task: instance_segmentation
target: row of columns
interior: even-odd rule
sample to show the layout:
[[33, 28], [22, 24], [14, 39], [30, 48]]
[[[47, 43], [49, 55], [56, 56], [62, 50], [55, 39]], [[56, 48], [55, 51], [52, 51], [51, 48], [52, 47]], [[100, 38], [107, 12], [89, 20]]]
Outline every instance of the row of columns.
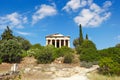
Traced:
[[48, 39], [47, 41], [46, 39], [46, 45], [53, 45], [57, 48], [62, 48], [60, 47], [65, 46], [70, 47], [70, 40], [66, 39], [62, 40], [64, 39], [60, 40], [62, 39], [55, 39], [57, 40], [52, 39]]

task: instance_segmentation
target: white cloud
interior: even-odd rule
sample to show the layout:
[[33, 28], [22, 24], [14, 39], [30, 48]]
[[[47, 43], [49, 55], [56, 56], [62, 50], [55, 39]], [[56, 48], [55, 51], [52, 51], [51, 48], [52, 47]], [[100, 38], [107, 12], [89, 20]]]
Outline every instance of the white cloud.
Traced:
[[21, 35], [28, 36], [26, 35], [31, 35], [31, 33], [18, 31], [14, 31], [17, 33]]
[[53, 6], [43, 4], [43, 5], [40, 6], [38, 10], [37, 8], [37, 11], [33, 14], [32, 19], [33, 19], [32, 24], [34, 24], [40, 20], [46, 17], [55, 15], [56, 13], [57, 15], [57, 11], [55, 7]]
[[[68, 13], [70, 10], [75, 11], [81, 7], [83, 7], [87, 5], [87, 0], [71, 0], [67, 2], [67, 3], [63, 8], [64, 11], [65, 9]], [[90, 3], [91, 0], [88, 2]]]
[[112, 2], [110, 1], [106, 1], [105, 3], [104, 1], [104, 6], [102, 7], [106, 8], [110, 7], [112, 4]]
[[93, 3], [91, 5], [90, 4], [88, 9], [82, 9], [78, 16], [77, 15], [74, 19], [75, 23], [79, 24], [77, 25], [82, 24], [83, 27], [97, 27], [103, 22], [108, 19], [111, 15], [111, 12], [107, 11], [106, 7], [107, 8], [108, 8], [113, 4], [110, 2], [106, 1], [103, 6], [103, 7], [98, 6], [97, 4]]
[[78, 9], [80, 6], [80, 0], [71, 0], [65, 5], [67, 6], [63, 7], [63, 10], [69, 11], [71, 8], [73, 11]]
[[23, 24], [27, 23], [27, 17], [25, 17], [20, 14], [16, 12], [10, 14], [8, 14], [4, 16], [0, 16], [0, 29], [6, 28], [6, 26], [10, 26], [12, 29], [14, 27], [19, 28], [23, 28]]

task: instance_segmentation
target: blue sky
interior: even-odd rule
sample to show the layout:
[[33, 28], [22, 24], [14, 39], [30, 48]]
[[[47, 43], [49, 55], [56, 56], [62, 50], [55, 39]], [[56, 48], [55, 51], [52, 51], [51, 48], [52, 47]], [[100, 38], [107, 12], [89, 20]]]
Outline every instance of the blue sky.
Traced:
[[120, 4], [119, 6], [120, 0], [0, 0], [0, 35], [6, 27], [7, 26], [9, 26], [13, 31], [15, 36], [21, 36], [29, 40], [32, 44], [39, 43], [42, 45], [45, 45], [45, 36], [50, 34], [59, 33], [60, 33], [67, 36], [67, 35], [71, 36], [71, 47], [73, 47], [72, 42], [73, 44], [73, 40], [79, 36], [79, 32], [78, 25], [82, 23], [84, 37], [85, 36], [87, 32], [88, 35], [90, 40], [92, 40], [96, 45], [98, 49], [101, 49], [110, 47], [114, 46], [118, 43], [120, 43]]

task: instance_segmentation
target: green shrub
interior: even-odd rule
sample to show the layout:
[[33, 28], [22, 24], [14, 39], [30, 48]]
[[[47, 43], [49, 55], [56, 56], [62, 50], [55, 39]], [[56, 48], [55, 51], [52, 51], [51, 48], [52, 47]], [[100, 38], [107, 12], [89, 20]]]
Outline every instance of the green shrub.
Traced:
[[82, 50], [82, 51], [79, 58], [81, 61], [91, 62], [98, 61], [100, 57], [100, 56], [95, 49], [94, 49], [88, 48], [90, 49], [86, 49]]
[[80, 64], [81, 67], [89, 68], [92, 67], [93, 63], [92, 65], [92, 62], [81, 61]]
[[65, 55], [64, 59], [64, 63], [72, 63], [73, 59], [73, 55], [72, 54], [69, 54]]
[[0, 65], [2, 63], [2, 59], [0, 57]]
[[105, 74], [114, 75], [112, 74], [120, 75], [120, 64], [119, 63], [114, 61], [110, 58], [109, 57], [105, 57], [101, 59], [99, 63], [100, 69], [99, 71], [104, 74]]
[[78, 54], [82, 54], [80, 53], [85, 49], [90, 49], [88, 48], [96, 50], [96, 46], [92, 41], [88, 40], [84, 40], [82, 44], [75, 47], [76, 50]]
[[23, 58], [27, 56], [28, 56], [27, 51], [24, 51], [23, 49], [21, 56]]
[[112, 47], [111, 48], [100, 50], [99, 53], [101, 55], [101, 59], [103, 57], [111, 57], [112, 60], [119, 63], [120, 65], [120, 48]]
[[68, 54], [72, 54], [73, 52], [73, 50], [71, 48], [64, 46], [60, 48], [56, 48], [55, 51], [55, 55], [58, 59], [58, 57], [63, 57]]
[[39, 63], [43, 63], [41, 64], [46, 63], [51, 63], [54, 59], [52, 53], [48, 52], [45, 51], [44, 53], [44, 50], [42, 54], [41, 52], [37, 58], [38, 62]]
[[39, 50], [36, 56], [37, 62], [40, 63], [45, 64], [43, 63], [47, 64], [45, 63], [52, 63], [50, 62], [54, 61], [55, 57], [54, 56], [54, 50], [55, 48], [54, 47], [49, 45], [49, 46], [44, 47], [43, 49]]
[[21, 45], [17, 40], [11, 39], [9, 40], [5, 40], [1, 43], [0, 48], [0, 56], [3, 62], [8, 62], [12, 63], [16, 62], [20, 62], [22, 57], [21, 55], [22, 51]]

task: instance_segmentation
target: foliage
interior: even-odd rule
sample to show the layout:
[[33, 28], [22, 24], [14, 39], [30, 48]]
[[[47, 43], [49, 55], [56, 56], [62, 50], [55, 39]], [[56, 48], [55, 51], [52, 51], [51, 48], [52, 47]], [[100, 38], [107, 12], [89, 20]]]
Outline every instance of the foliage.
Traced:
[[120, 75], [120, 64], [119, 63], [114, 61], [110, 58], [109, 57], [105, 57], [101, 59], [99, 63], [100, 68], [100, 72], [104, 74], [107, 74], [111, 75], [115, 74]]
[[0, 46], [0, 57], [1, 57], [3, 62], [19, 62], [21, 59], [21, 55], [22, 51], [21, 44], [18, 44], [20, 43], [16, 40], [12, 39], [8, 40], [6, 40], [2, 41], [2, 42]]
[[2, 63], [2, 59], [0, 57], [0, 65]]
[[79, 44], [81, 45], [82, 44], [84, 39], [83, 38], [82, 28], [81, 23], [79, 27], [80, 29], [79, 40]]
[[79, 45], [79, 38], [75, 38], [77, 39], [74, 39], [73, 44], [76, 49]]
[[27, 51], [23, 50], [22, 51], [21, 57], [23, 58], [28, 56]]
[[80, 58], [81, 61], [91, 62], [98, 61], [100, 58], [100, 56], [95, 49], [89, 48], [87, 49], [82, 50], [82, 51], [79, 58]]
[[89, 68], [92, 67], [93, 63], [91, 62], [81, 61], [80, 64], [81, 67]]
[[57, 57], [55, 58], [62, 57], [63, 57], [68, 54], [72, 54], [73, 52], [74, 51], [70, 48], [65, 46], [60, 47], [62, 48], [55, 48], [55, 54], [53, 54]]
[[100, 50], [99, 53], [101, 55], [101, 59], [103, 57], [109, 57], [114, 61], [119, 63], [120, 65], [120, 48], [112, 47], [111, 48]]
[[31, 45], [31, 43], [27, 40], [19, 36], [14, 38], [18, 40], [18, 41], [21, 45], [22, 49], [26, 51], [30, 49]]
[[30, 49], [27, 51], [27, 55], [31, 57], [31, 56], [35, 56], [35, 58], [41, 49], [42, 51], [44, 47], [39, 44], [35, 44], [33, 45], [32, 45]]
[[43, 63], [41, 64], [46, 63], [50, 63], [55, 59], [54, 54], [54, 47], [49, 45], [43, 48], [44, 49], [39, 50], [36, 56], [34, 57], [36, 58], [38, 63]]
[[4, 32], [3, 32], [1, 36], [2, 40], [7, 40], [15, 38], [14, 37], [12, 33], [12, 31], [7, 25], [7, 27]]
[[88, 40], [84, 40], [81, 46], [83, 49], [87, 48], [85, 49], [90, 48], [91, 48], [96, 50], [96, 46], [92, 41]]
[[81, 54], [82, 51], [86, 49], [90, 49], [88, 48], [96, 50], [96, 46], [95, 45], [92, 41], [88, 40], [84, 40], [81, 46], [77, 46], [76, 49], [77, 53], [80, 54]]
[[30, 42], [27, 40], [19, 36], [18, 37], [14, 36], [11, 29], [7, 26], [7, 27], [1, 35], [1, 39], [3, 40], [0, 40], [0, 45], [1, 43], [0, 48], [0, 56], [3, 62], [11, 62], [9, 63], [15, 62], [19, 62], [20, 61], [22, 57], [27, 56], [26, 54], [22, 54], [24, 51], [25, 49], [27, 51], [31, 46]]
[[66, 54], [64, 58], [64, 63], [72, 63], [73, 59], [73, 55], [71, 54]]
[[33, 45], [32, 44], [31, 49], [40, 49], [42, 46], [38, 43]]

